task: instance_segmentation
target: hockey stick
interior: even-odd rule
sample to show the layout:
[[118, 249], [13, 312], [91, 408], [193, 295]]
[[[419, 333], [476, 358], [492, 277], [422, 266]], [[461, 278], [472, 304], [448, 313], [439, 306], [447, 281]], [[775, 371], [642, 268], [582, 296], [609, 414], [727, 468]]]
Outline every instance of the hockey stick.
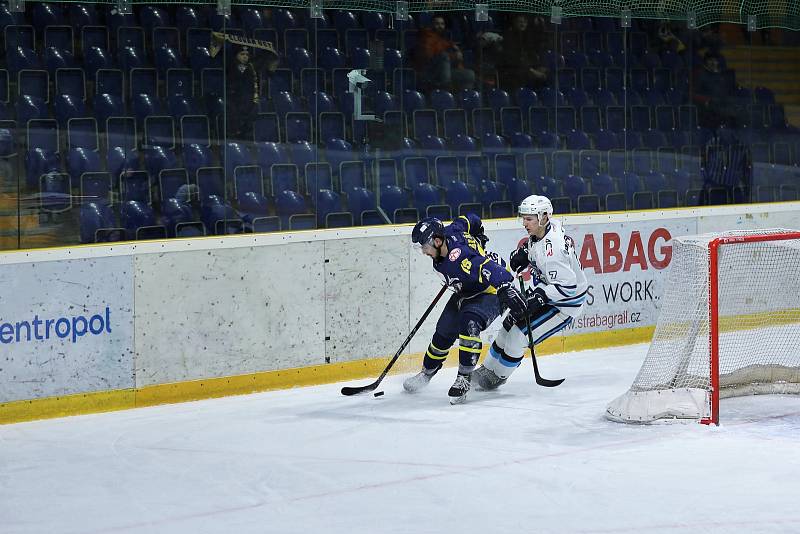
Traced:
[[368, 392], [375, 390], [385, 377], [397, 360], [402, 352], [406, 347], [423, 323], [449, 286], [444, 284], [441, 289], [407, 337], [381, 374], [374, 382], [365, 386], [355, 387], [343, 387], [341, 393], [346, 396], [350, 396]]
[[[531, 331], [530, 318], [528, 314], [526, 314], [526, 322], [529, 345], [536, 383], [539, 385], [546, 387], [555, 387], [563, 383], [565, 379], [550, 380], [542, 377], [539, 372], [537, 361], [534, 348], [534, 344]], [[523, 281], [522, 274], [518, 278], [521, 292], [523, 296], [526, 294]]]

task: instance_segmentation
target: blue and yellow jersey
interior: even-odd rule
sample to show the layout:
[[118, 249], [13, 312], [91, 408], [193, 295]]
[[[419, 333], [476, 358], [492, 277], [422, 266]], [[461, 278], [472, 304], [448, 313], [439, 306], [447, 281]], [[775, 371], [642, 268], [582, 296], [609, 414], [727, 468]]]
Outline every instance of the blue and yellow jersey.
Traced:
[[471, 232], [482, 227], [482, 223], [479, 217], [473, 214], [459, 217], [449, 225], [445, 227], [445, 235], [448, 253], [445, 257], [433, 262], [434, 269], [444, 277], [447, 283], [466, 298], [481, 293], [496, 293], [496, 287], [505, 282], [513, 282], [513, 277], [510, 271], [505, 267], [505, 262], [494, 253], [485, 251], [481, 245]]

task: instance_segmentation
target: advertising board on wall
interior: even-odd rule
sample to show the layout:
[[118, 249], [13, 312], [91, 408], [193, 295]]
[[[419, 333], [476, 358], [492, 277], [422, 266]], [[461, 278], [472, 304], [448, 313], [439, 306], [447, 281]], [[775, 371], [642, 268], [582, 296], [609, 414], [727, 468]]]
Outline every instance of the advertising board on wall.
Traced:
[[[696, 219], [688, 218], [672, 219], [654, 219], [608, 223], [570, 224], [566, 220], [564, 227], [566, 234], [573, 239], [577, 252], [590, 286], [585, 313], [564, 331], [565, 335], [652, 326], [656, 324], [666, 271], [672, 258], [671, 237], [696, 233]], [[518, 231], [506, 230], [495, 232], [489, 247], [506, 258], [525, 236], [525, 231], [521, 227]]]
[[0, 352], [0, 402], [133, 387], [133, 302], [131, 257], [100, 258], [0, 265]]

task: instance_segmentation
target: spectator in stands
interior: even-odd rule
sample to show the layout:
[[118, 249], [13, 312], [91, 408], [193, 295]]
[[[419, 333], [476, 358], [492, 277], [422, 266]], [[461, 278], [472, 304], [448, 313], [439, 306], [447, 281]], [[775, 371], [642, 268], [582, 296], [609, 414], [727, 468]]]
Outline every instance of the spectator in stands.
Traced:
[[464, 59], [462, 51], [456, 43], [446, 37], [446, 25], [444, 17], [436, 14], [432, 19], [430, 28], [423, 29], [419, 32], [418, 41], [415, 57], [421, 83], [426, 90], [439, 89], [451, 91], [457, 91], [463, 89], [473, 89], [475, 84], [475, 72], [464, 67]]
[[696, 75], [693, 99], [698, 106], [700, 126], [711, 128], [725, 126], [733, 128], [737, 127], [738, 118], [742, 113], [732, 92], [732, 88], [720, 69], [718, 56], [710, 52], [705, 54], [703, 66]]
[[258, 77], [255, 69], [250, 62], [250, 48], [242, 46], [237, 52], [235, 58], [229, 65], [226, 78], [226, 113], [227, 139], [253, 141], [253, 126], [257, 113], [257, 108], [259, 100]]
[[497, 86], [498, 64], [502, 57], [502, 36], [496, 32], [487, 31], [476, 34], [476, 54], [478, 70], [478, 78], [483, 89], [488, 90]]
[[544, 20], [537, 16], [532, 25], [525, 14], [516, 14], [512, 19], [510, 27], [503, 34], [503, 52], [499, 67], [502, 87], [507, 90], [511, 90], [524, 86], [537, 88], [546, 84], [548, 77], [548, 69], [543, 65], [544, 40]]
[[687, 48], [682, 39], [675, 35], [675, 33], [669, 21], [663, 19], [659, 24], [657, 35], [660, 44], [659, 51], [664, 51], [669, 50], [680, 54], [684, 52]]

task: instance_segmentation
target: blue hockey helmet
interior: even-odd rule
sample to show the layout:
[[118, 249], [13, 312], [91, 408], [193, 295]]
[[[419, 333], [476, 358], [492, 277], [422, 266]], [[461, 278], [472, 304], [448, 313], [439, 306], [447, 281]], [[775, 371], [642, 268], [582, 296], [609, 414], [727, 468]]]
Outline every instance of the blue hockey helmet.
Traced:
[[428, 244], [436, 237], [443, 239], [445, 238], [443, 222], [435, 217], [426, 217], [418, 222], [415, 226], [412, 232], [412, 242], [420, 246]]

